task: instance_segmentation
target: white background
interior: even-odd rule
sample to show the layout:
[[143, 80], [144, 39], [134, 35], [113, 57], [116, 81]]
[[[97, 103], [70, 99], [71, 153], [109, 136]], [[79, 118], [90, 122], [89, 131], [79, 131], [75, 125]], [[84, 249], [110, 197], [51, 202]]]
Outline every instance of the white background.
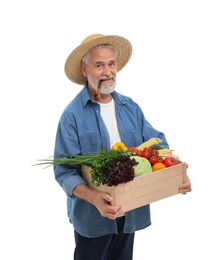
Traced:
[[66, 78], [63, 69], [65, 60], [69, 54], [84, 38], [93, 33], [116, 34], [128, 38], [133, 46], [133, 54], [129, 63], [118, 75], [118, 91], [131, 97], [140, 104], [149, 122], [156, 128], [164, 132], [170, 145], [181, 158], [189, 164], [188, 173], [192, 182], [193, 192], [185, 196], [179, 195], [152, 204], [152, 226], [136, 233], [134, 252], [134, 260], [180, 260], [189, 259], [214, 260], [221, 259], [220, 244], [221, 225], [220, 200], [220, 96], [221, 48], [220, 29], [221, 21], [219, 1], [211, 0], [145, 0], [127, 1], [119, 0], [105, 1], [97, 0], [93, 1], [49, 0], [40, 1], [22, 0], [5, 0], [0, 3], [1, 46], [0, 50], [1, 86], [0, 104], [1, 118], [1, 146], [0, 233], [1, 244], [0, 259], [45, 260], [65, 260], [72, 259], [74, 244], [73, 230], [67, 219], [65, 194], [54, 179], [52, 168], [44, 170], [40, 167], [31, 166], [39, 159], [45, 158], [53, 154], [55, 133], [59, 118], [64, 108], [82, 88]]

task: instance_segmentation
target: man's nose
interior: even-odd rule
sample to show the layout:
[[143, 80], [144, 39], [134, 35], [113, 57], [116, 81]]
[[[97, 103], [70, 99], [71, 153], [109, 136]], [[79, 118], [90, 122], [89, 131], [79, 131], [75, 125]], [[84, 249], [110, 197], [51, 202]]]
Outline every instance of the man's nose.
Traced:
[[102, 73], [104, 75], [110, 75], [111, 74], [111, 70], [108, 66], [104, 66]]

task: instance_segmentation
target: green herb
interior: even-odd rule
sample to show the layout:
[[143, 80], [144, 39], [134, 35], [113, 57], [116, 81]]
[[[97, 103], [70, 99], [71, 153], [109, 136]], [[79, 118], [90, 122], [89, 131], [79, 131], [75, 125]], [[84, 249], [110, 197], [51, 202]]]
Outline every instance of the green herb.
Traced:
[[47, 166], [56, 165], [84, 165], [91, 166], [91, 164], [98, 154], [82, 155], [64, 154], [60, 154], [62, 155], [57, 155], [56, 158], [52, 159], [47, 159], [37, 160], [42, 162], [34, 165], [49, 165]]
[[[81, 155], [65, 154], [57, 155], [56, 158], [52, 159], [48, 159], [40, 160], [41, 162], [34, 165], [45, 165], [49, 166], [54, 165], [83, 165], [90, 166], [91, 168], [91, 180], [94, 185], [99, 186], [102, 184], [105, 184], [105, 179], [109, 176], [105, 176], [105, 172], [109, 165], [112, 165], [113, 171], [114, 169], [114, 164], [115, 166], [118, 162], [123, 161], [122, 156], [126, 157], [130, 157], [131, 153], [129, 153], [122, 151], [122, 149], [117, 150], [111, 149], [110, 151], [100, 150], [96, 153], [95, 154]], [[121, 182], [123, 182], [123, 178], [121, 178]], [[127, 167], [132, 167], [132, 165], [130, 166]], [[108, 182], [111, 183], [111, 181]]]

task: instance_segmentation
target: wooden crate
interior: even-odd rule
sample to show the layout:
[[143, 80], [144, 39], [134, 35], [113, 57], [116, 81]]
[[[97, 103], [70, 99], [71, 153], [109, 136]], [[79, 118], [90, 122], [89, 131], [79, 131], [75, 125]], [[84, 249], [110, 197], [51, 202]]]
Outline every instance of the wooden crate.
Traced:
[[98, 187], [95, 186], [90, 183], [91, 174], [90, 172], [90, 168], [86, 166], [82, 166], [82, 173], [84, 178], [94, 189], [106, 192], [110, 194], [113, 198], [112, 205], [122, 205], [125, 212], [134, 209], [151, 203], [165, 198], [178, 194], [179, 185], [184, 183], [185, 178], [186, 174], [186, 170], [185, 163], [180, 163], [180, 164], [157, 171], [140, 176], [134, 178], [134, 180], [124, 184], [120, 184], [116, 186], [112, 186], [102, 185]]

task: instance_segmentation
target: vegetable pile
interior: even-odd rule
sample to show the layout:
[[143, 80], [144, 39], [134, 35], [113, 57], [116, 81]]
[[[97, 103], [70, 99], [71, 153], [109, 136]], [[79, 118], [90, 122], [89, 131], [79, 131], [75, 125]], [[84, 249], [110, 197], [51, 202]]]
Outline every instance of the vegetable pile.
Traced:
[[148, 160], [151, 165], [153, 171], [161, 170], [162, 169], [173, 166], [181, 162], [180, 161], [180, 160], [173, 155], [173, 150], [164, 148], [160, 143], [161, 143], [161, 139], [157, 138], [152, 138], [150, 139], [139, 146], [138, 147], [134, 147], [128, 148], [127, 152], [131, 152], [138, 156], [142, 157]]
[[178, 159], [173, 156], [171, 149], [165, 149], [161, 144], [160, 146], [161, 140], [158, 138], [152, 138], [139, 146], [127, 148], [123, 142], [117, 142], [109, 152], [101, 150], [94, 154], [83, 155], [65, 154], [60, 155], [53, 159], [49, 159], [39, 160], [42, 162], [35, 165], [67, 165], [83, 165], [91, 167], [91, 181], [94, 185], [99, 186], [104, 184], [108, 186], [116, 186], [121, 183], [125, 183], [133, 180], [137, 176], [139, 176], [181, 163]]

